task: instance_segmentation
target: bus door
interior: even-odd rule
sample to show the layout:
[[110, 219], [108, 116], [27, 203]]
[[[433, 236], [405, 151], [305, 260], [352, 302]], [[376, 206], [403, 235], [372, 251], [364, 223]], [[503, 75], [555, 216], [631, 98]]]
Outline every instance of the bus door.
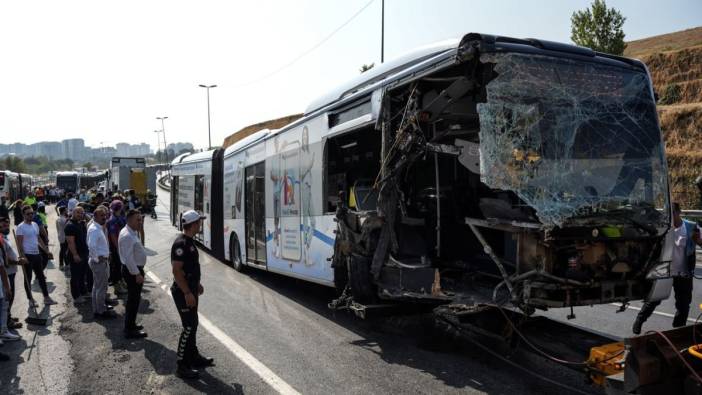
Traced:
[[265, 162], [259, 163], [245, 168], [245, 219], [246, 257], [248, 262], [257, 265], [266, 265], [265, 211]]
[[[204, 175], [195, 175], [194, 196], [194, 210], [203, 216], [204, 210], [203, 212], [204, 190]], [[204, 229], [202, 226], [200, 232], [196, 236], [197, 240], [203, 241]]]

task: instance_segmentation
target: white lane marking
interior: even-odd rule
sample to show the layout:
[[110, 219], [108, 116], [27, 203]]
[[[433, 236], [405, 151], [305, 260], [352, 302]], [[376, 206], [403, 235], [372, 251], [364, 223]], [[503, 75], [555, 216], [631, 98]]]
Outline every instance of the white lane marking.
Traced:
[[[203, 327], [231, 352], [243, 363], [256, 373], [258, 376], [280, 394], [289, 395], [299, 395], [301, 394], [267, 367], [221, 330], [201, 313], [198, 313], [199, 323]], [[149, 271], [145, 273], [157, 284], [161, 283], [160, 279], [153, 273]], [[170, 289], [163, 283], [160, 287], [170, 295], [171, 295]]]
[[160, 284], [161, 282], [161, 281], [157, 275], [150, 271], [148, 271], [147, 270], [146, 275], [153, 280], [156, 284]]
[[[667, 317], [674, 318], [674, 314], [666, 313], [664, 312], [654, 311], [653, 314], [659, 315]], [[633, 309], [639, 311], [641, 310], [641, 308], [634, 306], [629, 305], [627, 308]], [[694, 319], [688, 318], [687, 321], [690, 322], [694, 323], [697, 321]], [[620, 304], [614, 303], [610, 303], [610, 305], [611, 305], [619, 307], [622, 305]]]
[[252, 370], [263, 380], [267, 383], [280, 394], [285, 394], [296, 395], [300, 393], [284, 381], [272, 371], [232, 339], [223, 332], [203, 315], [199, 312], [199, 320], [201, 325], [206, 329], [226, 347], [242, 362], [248, 366]]

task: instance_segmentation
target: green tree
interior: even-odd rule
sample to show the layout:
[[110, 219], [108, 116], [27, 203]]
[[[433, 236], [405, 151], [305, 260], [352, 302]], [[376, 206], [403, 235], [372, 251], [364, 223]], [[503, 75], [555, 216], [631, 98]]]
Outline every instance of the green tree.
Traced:
[[359, 70], [361, 74], [373, 68], [374, 67], [374, 63], [372, 63], [368, 65], [367, 64], [363, 64]]
[[25, 165], [22, 159], [16, 156], [6, 156], [3, 162], [4, 168], [10, 171], [15, 172], [21, 173], [26, 171]]
[[622, 55], [626, 47], [624, 40], [625, 35], [622, 29], [622, 27], [626, 19], [619, 11], [613, 8], [608, 8], [604, 0], [594, 0], [590, 8], [583, 10], [574, 12], [571, 17], [571, 40], [578, 45], [590, 48], [596, 51], [618, 55]]

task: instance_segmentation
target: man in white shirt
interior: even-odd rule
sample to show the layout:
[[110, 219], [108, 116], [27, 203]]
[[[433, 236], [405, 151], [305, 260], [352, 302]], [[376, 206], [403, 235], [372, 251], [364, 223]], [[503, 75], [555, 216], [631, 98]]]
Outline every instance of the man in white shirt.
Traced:
[[[673, 233], [674, 243], [670, 273], [673, 279], [673, 288], [675, 295], [675, 301], [676, 313], [673, 320], [673, 327], [680, 327], [686, 325], [689, 313], [689, 307], [692, 300], [693, 281], [696, 261], [696, 246], [702, 246], [701, 230], [695, 222], [684, 220], [681, 216], [681, 208], [679, 203], [673, 202], [673, 227], [668, 231]], [[643, 323], [649, 318], [661, 301], [647, 301], [642, 306], [632, 327], [632, 332], [637, 335], [641, 333]]]
[[120, 232], [118, 240], [118, 248], [121, 264], [122, 262], [122, 274], [123, 278], [127, 284], [128, 292], [126, 307], [124, 331], [127, 338], [142, 338], [147, 336], [142, 327], [136, 324], [136, 318], [140, 301], [142, 288], [144, 281], [144, 266], [146, 262], [146, 254], [138, 232], [141, 228], [143, 219], [141, 213], [137, 210], [132, 209], [127, 212], [127, 223]]
[[93, 220], [87, 231], [87, 242], [89, 253], [89, 265], [92, 271], [93, 279], [93, 286], [91, 295], [94, 317], [98, 319], [107, 319], [114, 318], [115, 314], [107, 309], [105, 302], [108, 284], [109, 270], [109, 245], [107, 241], [106, 230], [104, 226], [107, 218], [107, 211], [104, 206], [100, 206], [94, 210]]
[[[46, 278], [44, 272], [43, 260], [40, 252], [40, 248], [44, 251], [49, 252], [40, 236], [40, 230], [38, 225], [33, 221], [34, 213], [32, 206], [23, 206], [22, 211], [24, 221], [16, 228], [17, 246], [19, 250], [20, 258], [26, 258], [28, 268], [24, 271], [27, 278], [27, 282], [31, 284], [32, 276], [32, 271], [36, 275], [44, 298], [44, 304], [48, 305], [57, 304], [54, 300], [50, 298], [46, 282]], [[28, 302], [36, 307], [36, 303], [33, 298]]]

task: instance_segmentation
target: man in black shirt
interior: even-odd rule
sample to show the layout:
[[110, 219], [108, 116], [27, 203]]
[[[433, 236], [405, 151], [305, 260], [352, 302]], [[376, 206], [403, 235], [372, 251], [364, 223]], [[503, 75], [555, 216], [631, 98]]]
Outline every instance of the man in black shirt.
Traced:
[[[86, 279], [88, 267], [88, 258], [89, 252], [86, 240], [87, 234], [87, 229], [83, 219], [84, 215], [84, 211], [82, 207], [77, 207], [72, 211], [72, 216], [66, 226], [64, 231], [68, 248], [67, 258], [70, 264], [71, 275], [70, 286], [73, 299], [75, 304], [81, 304], [87, 300], [83, 295], [87, 295], [88, 291], [86, 287]], [[89, 287], [92, 288], [92, 282], [90, 281]], [[92, 274], [88, 277], [92, 280]]]
[[5, 218], [9, 218], [9, 215], [8, 208], [6, 205], [6, 200], [5, 196], [1, 196], [0, 199], [0, 217]]
[[183, 325], [183, 329], [179, 340], [177, 354], [178, 358], [176, 376], [186, 379], [195, 379], [199, 377], [198, 371], [193, 369], [214, 365], [213, 358], [206, 358], [200, 355], [196, 343], [196, 335], [198, 324], [198, 298], [205, 292], [200, 282], [200, 268], [198, 251], [192, 237], [199, 232], [201, 227], [201, 219], [205, 218], [195, 211], [191, 210], [182, 215], [182, 225], [183, 233], [179, 235], [173, 243], [171, 251], [172, 269], [174, 277], [174, 282], [171, 288], [171, 292]]

